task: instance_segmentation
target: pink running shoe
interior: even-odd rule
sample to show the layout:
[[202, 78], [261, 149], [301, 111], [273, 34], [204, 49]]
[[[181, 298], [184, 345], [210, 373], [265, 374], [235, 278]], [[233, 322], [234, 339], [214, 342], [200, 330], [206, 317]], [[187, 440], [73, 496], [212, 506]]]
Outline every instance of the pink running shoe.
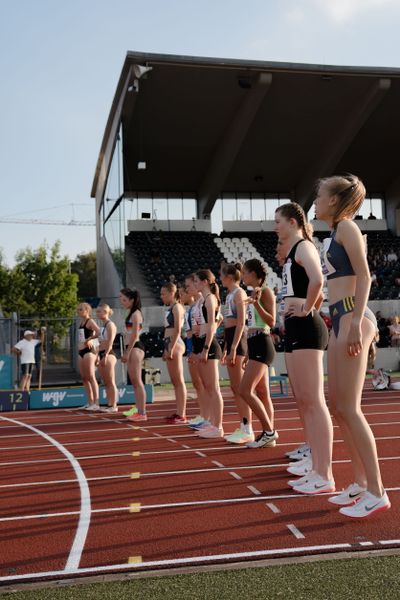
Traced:
[[134, 422], [145, 421], [147, 421], [147, 414], [146, 414], [135, 413], [131, 415], [127, 417], [126, 416], [127, 420]]

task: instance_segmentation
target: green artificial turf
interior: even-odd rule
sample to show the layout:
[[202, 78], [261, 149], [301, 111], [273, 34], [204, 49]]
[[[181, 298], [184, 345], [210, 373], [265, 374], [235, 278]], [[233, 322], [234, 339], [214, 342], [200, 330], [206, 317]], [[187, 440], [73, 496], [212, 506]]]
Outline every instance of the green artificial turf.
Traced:
[[1, 599], [24, 600], [223, 600], [276, 600], [396, 600], [400, 599], [400, 556], [381, 557], [353, 558], [257, 568], [127, 580], [119, 582], [84, 584], [59, 588], [49, 588], [24, 591], [0, 593]]

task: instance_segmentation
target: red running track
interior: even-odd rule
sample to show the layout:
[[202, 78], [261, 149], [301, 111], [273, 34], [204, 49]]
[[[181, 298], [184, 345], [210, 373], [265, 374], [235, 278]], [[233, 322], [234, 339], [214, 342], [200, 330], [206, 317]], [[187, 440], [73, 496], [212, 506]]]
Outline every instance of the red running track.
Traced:
[[[134, 426], [119, 415], [88, 414], [78, 410], [56, 410], [0, 414], [0, 583], [84, 574], [248, 560], [272, 557], [394, 547], [400, 547], [399, 515], [400, 468], [400, 392], [374, 392], [367, 382], [363, 397], [364, 409], [376, 437], [384, 482], [392, 500], [392, 510], [355, 523], [342, 515], [327, 500], [327, 495], [310, 497], [294, 493], [287, 485], [285, 452], [302, 442], [301, 426], [292, 396], [275, 399], [276, 426], [281, 436], [276, 447], [251, 450], [218, 440], [200, 439], [184, 425], [166, 425], [163, 417], [173, 412], [172, 393], [158, 392], [155, 403], [149, 407], [149, 421], [142, 427]], [[338, 490], [352, 481], [351, 470], [339, 429], [335, 427], [334, 470]], [[238, 423], [231, 393], [225, 389], [224, 427], [226, 432], [234, 431]], [[196, 415], [196, 404], [190, 400], [188, 416]]]

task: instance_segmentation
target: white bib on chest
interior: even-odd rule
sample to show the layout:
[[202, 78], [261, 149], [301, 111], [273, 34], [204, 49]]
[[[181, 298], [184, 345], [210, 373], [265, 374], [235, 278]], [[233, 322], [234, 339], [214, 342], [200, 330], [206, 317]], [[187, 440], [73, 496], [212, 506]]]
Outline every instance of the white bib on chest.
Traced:
[[321, 256], [321, 263], [323, 275], [326, 276], [334, 274], [336, 271], [335, 267], [331, 264], [330, 260], [330, 247], [332, 240], [331, 236], [323, 240], [323, 246]]
[[288, 258], [288, 261], [283, 265], [282, 274], [282, 288], [281, 293], [283, 297], [290, 296], [294, 296], [292, 277], [291, 270], [292, 264], [292, 260]]

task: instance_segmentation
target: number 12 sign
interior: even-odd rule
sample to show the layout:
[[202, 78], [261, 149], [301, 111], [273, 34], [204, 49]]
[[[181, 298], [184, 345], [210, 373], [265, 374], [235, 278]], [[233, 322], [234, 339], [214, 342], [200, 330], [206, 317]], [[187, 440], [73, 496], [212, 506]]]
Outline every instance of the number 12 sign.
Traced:
[[0, 412], [7, 412], [22, 411], [29, 410], [29, 393], [25, 391], [7, 390], [0, 390]]

